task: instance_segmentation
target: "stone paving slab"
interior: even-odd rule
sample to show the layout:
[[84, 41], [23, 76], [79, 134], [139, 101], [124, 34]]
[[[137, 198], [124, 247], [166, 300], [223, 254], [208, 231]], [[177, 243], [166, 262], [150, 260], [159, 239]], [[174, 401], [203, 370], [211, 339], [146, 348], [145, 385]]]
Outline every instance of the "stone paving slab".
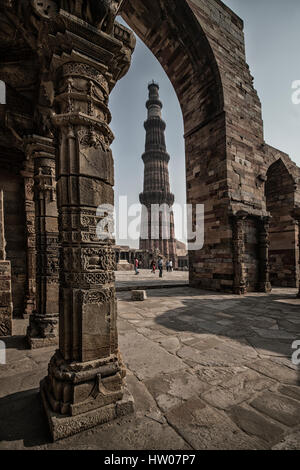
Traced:
[[194, 398], [187, 401], [183, 404], [174, 408], [167, 413], [166, 417], [168, 421], [185, 439], [195, 449], [224, 450], [229, 449], [233, 450], [256, 449], [263, 449], [264, 445], [239, 429], [230, 418], [223, 413], [219, 412], [208, 406], [198, 398]]
[[120, 348], [128, 370], [127, 385], [135, 400], [136, 412], [134, 416], [123, 418], [52, 444], [38, 393], [39, 381], [46, 375], [48, 362], [55, 348], [31, 351], [25, 349], [23, 334], [26, 325], [16, 325], [17, 337], [8, 340], [8, 366], [0, 366], [0, 449], [160, 449], [300, 449], [300, 394], [299, 367], [291, 363], [291, 342], [300, 338], [300, 300], [296, 298], [296, 289], [276, 289], [270, 294], [249, 294], [244, 297], [201, 291], [187, 287], [151, 290], [143, 303], [130, 300], [130, 292], [118, 293], [119, 328]]
[[285, 396], [273, 393], [267, 392], [258, 397], [251, 402], [251, 406], [268, 416], [288, 426], [292, 427], [300, 424], [300, 413], [299, 402], [295, 400]]
[[189, 273], [185, 271], [174, 271], [171, 273], [164, 271], [163, 273], [163, 277], [159, 279], [159, 275], [158, 271], [154, 274], [149, 270], [141, 269], [137, 276], [134, 271], [125, 272], [119, 271], [115, 272], [116, 280], [116, 288], [118, 292], [137, 289], [143, 290], [145, 289], [179, 287], [184, 287], [188, 285], [189, 281]]
[[254, 410], [249, 407], [239, 406], [233, 406], [230, 410], [228, 414], [231, 418], [237, 425], [241, 429], [248, 434], [259, 438], [271, 445], [273, 444], [282, 438], [286, 430], [280, 425], [274, 421], [273, 422]]

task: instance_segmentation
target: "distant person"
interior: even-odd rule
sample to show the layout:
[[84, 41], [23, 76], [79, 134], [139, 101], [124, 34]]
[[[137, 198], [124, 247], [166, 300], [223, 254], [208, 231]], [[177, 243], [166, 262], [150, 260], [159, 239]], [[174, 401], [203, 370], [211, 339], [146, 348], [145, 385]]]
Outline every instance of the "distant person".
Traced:
[[135, 274], [138, 275], [139, 273], [138, 269], [139, 267], [139, 261], [136, 257], [134, 264], [135, 268]]
[[163, 261], [161, 257], [160, 257], [158, 261], [159, 277], [162, 278], [163, 276]]
[[169, 259], [166, 263], [166, 268], [167, 272], [169, 272], [170, 266]]
[[169, 271], [172, 272], [173, 270], [173, 263], [171, 259], [169, 262]]
[[151, 271], [154, 275], [156, 271], [156, 264], [154, 260], [153, 260], [151, 264], [152, 271]]

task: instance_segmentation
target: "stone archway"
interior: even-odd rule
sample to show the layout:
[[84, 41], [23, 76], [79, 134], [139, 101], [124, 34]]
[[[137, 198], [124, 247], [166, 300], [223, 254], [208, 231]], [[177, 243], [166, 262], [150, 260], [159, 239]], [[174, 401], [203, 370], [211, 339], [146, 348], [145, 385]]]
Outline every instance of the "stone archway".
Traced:
[[[12, 89], [12, 109], [23, 112], [3, 121], [2, 126], [11, 121], [11, 145], [25, 152], [28, 161], [35, 162], [34, 170], [37, 183], [37, 200], [43, 201], [40, 208], [51, 207], [51, 213], [42, 211], [35, 216], [43, 221], [42, 244], [36, 244], [37, 258], [44, 260], [37, 270], [41, 291], [47, 294], [49, 284], [60, 290], [59, 316], [59, 349], [49, 363], [49, 374], [41, 384], [41, 391], [54, 439], [61, 438], [132, 411], [133, 404], [124, 384], [125, 369], [118, 347], [114, 274], [115, 256], [113, 241], [96, 238], [96, 227], [105, 215], [96, 211], [100, 204], [113, 204], [113, 160], [110, 148], [113, 136], [109, 127], [111, 117], [108, 107], [108, 98], [115, 84], [128, 70], [135, 41], [131, 32], [114, 21], [118, 5], [123, 4], [122, 15], [158, 58], [169, 76], [178, 95], [184, 117], [187, 171], [187, 200], [193, 204], [205, 204], [205, 244], [203, 249], [190, 252], [191, 284], [196, 287], [232, 291], [240, 294], [250, 290], [268, 291], [268, 216], [264, 191], [264, 185], [269, 149], [264, 143], [260, 104], [246, 62], [242, 21], [218, 0], [142, 0], [105, 2], [85, 0], [57, 2], [53, 0], [27, 2], [7, 0], [0, 5], [2, 30], [0, 40], [7, 52], [0, 66], [0, 79], [8, 80]], [[51, 311], [37, 311], [34, 316], [52, 340], [57, 323], [56, 302]], [[56, 188], [59, 216], [60, 266], [57, 259], [56, 221], [52, 224], [56, 206]], [[84, 4], [97, 10], [92, 17], [84, 10]], [[7, 119], [9, 109], [5, 108], [2, 113]], [[12, 53], [14, 58], [13, 67], [9, 62]], [[34, 178], [31, 169], [26, 177]], [[26, 59], [29, 71], [23, 69]], [[55, 159], [57, 186], [54, 176]], [[43, 296], [43, 307], [48, 304]]]
[[[173, 85], [180, 103], [184, 120], [186, 157], [187, 202], [194, 205], [205, 204], [205, 242], [202, 250], [190, 251], [190, 284], [195, 287], [243, 293], [247, 290], [269, 290], [266, 266], [267, 255], [260, 245], [265, 243], [261, 233], [266, 233], [259, 220], [267, 216], [263, 187], [260, 183], [260, 174], [264, 172], [264, 146], [261, 107], [245, 57], [243, 22], [228, 8], [219, 1], [213, 1], [208, 4], [204, 0], [166, 1], [137, 0], [124, 3], [121, 13], [127, 23], [158, 59]], [[258, 270], [261, 274], [259, 279], [242, 279], [238, 267], [243, 261], [243, 254], [236, 251], [237, 237], [247, 237], [248, 223], [241, 230], [243, 234], [236, 235], [236, 214], [243, 210], [254, 223], [250, 223], [257, 245], [248, 258], [253, 260], [244, 271]], [[248, 246], [246, 242], [241, 250], [247, 256]]]

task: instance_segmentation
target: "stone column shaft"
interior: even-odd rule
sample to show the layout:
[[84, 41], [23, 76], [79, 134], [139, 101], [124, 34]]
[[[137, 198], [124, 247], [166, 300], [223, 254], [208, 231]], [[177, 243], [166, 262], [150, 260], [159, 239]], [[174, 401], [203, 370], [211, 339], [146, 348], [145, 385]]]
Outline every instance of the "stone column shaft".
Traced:
[[35, 309], [36, 303], [36, 247], [35, 224], [35, 213], [34, 190], [34, 166], [32, 158], [26, 160], [25, 167], [21, 174], [23, 176], [24, 186], [25, 216], [26, 222], [27, 262], [26, 292], [26, 296], [24, 304], [24, 317], [29, 317]]
[[270, 270], [269, 267], [269, 245], [270, 247], [269, 237], [270, 217], [263, 217], [259, 222], [259, 258], [260, 262], [259, 281], [259, 291], [264, 292], [271, 292], [272, 288], [271, 287], [269, 275]]
[[34, 171], [35, 217], [36, 239], [36, 309], [30, 317], [30, 323], [27, 333], [27, 337], [30, 347], [35, 348], [49, 346], [58, 342], [58, 318], [59, 314], [58, 299], [59, 288], [58, 277], [58, 227], [56, 193], [55, 168], [55, 148], [53, 139], [37, 136], [33, 136], [28, 139], [27, 146], [27, 151], [31, 153], [31, 157], [34, 162]]
[[234, 255], [234, 294], [242, 295], [246, 293], [246, 288], [245, 265], [244, 261], [245, 251], [245, 223], [246, 215], [239, 213], [233, 216], [233, 249]]
[[121, 52], [122, 43], [94, 30], [94, 40], [103, 43], [95, 60], [73, 50], [71, 55], [54, 56], [52, 65], [56, 72], [56, 94], [55, 101], [57, 112], [53, 118], [58, 134], [57, 201], [59, 216], [60, 258], [60, 300], [59, 349], [50, 361], [48, 376], [41, 383], [41, 391], [53, 438], [58, 439], [133, 411], [133, 403], [124, 384], [125, 370], [118, 348], [117, 321], [117, 305], [115, 291], [115, 243], [106, 224], [100, 225], [108, 218], [110, 228], [114, 202], [114, 166], [110, 145], [114, 137], [109, 127], [111, 117], [108, 107], [109, 95], [113, 85], [113, 77], [106, 62]]

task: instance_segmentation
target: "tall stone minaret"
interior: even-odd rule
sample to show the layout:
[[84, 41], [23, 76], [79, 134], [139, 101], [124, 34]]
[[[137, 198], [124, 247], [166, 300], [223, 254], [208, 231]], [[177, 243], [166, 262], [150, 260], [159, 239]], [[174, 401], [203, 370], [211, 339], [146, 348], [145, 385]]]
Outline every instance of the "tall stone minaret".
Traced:
[[[173, 261], [174, 268], [177, 264], [176, 249], [176, 243], [174, 229], [174, 217], [172, 207], [174, 203], [174, 196], [170, 191], [170, 187], [168, 165], [170, 157], [166, 150], [165, 136], [164, 132], [166, 127], [166, 123], [162, 120], [161, 111], [163, 106], [159, 98], [159, 85], [153, 82], [148, 86], [149, 92], [149, 98], [146, 104], [148, 111], [148, 117], [144, 124], [146, 132], [146, 137], [145, 152], [142, 156], [145, 165], [144, 170], [144, 184], [143, 193], [140, 194], [140, 201], [143, 206], [140, 243], [140, 249], [159, 252], [165, 258]], [[170, 221], [168, 231], [166, 228], [168, 217], [163, 217], [162, 211], [159, 214], [159, 218], [155, 218], [153, 205], [165, 205], [168, 209]], [[166, 240], [166, 238], [169, 231], [169, 236]]]

